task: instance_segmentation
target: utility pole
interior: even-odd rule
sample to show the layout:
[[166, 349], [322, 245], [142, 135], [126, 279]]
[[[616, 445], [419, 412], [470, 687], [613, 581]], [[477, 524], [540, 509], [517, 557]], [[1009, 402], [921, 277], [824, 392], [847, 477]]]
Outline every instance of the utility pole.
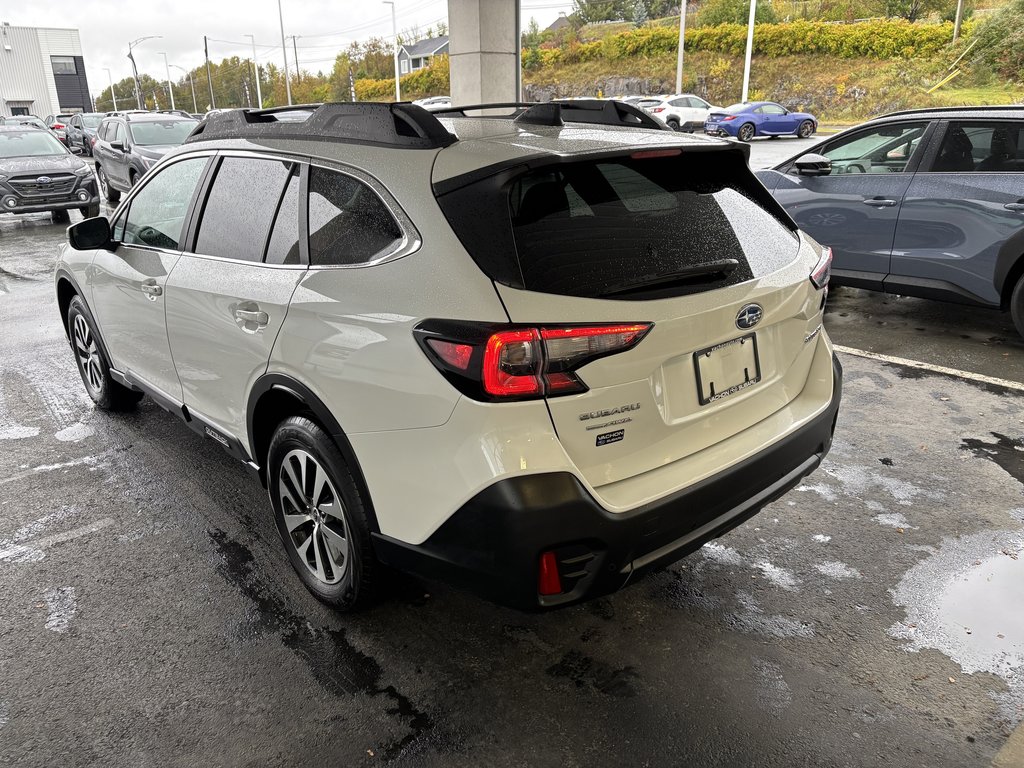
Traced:
[[263, 105], [261, 90], [259, 71], [256, 55], [256, 50], [255, 37], [251, 33], [244, 36], [250, 37], [252, 42], [253, 56], [252, 60], [253, 62], [254, 75], [256, 87], [256, 92], [258, 104], [258, 107], [262, 109]]
[[290, 78], [287, 59], [286, 47], [283, 20], [283, 15], [281, 7], [281, 0], [278, 0], [282, 51], [284, 58], [284, 66], [286, 91], [288, 106], [292, 105], [292, 99], [290, 85]]
[[242, 83], [243, 87], [244, 96], [245, 96], [246, 105], [250, 108], [252, 107], [250, 91], [247, 79], [243, 79]]
[[953, 34], [953, 42], [955, 43], [958, 39], [960, 35], [963, 16], [964, 0], [958, 0], [957, 4]]
[[118, 111], [116, 96], [114, 89], [114, 85], [110, 68], [104, 68], [108, 74], [108, 78], [110, 83], [110, 87], [111, 95], [113, 102], [114, 111]]
[[161, 52], [165, 60], [165, 67], [167, 86], [172, 110], [176, 108], [173, 91], [173, 87], [170, 78], [168, 61], [166, 52]]
[[132, 52], [134, 47], [145, 40], [162, 38], [158, 35], [152, 35], [139, 38], [129, 43], [128, 57], [132, 64], [134, 83], [135, 96], [138, 109], [143, 109], [143, 105], [141, 93], [141, 88], [135, 59]]
[[356, 102], [356, 94], [354, 85], [354, 81], [353, 72], [350, 65], [348, 72], [348, 76], [350, 89], [351, 102]]
[[398, 41], [396, 15], [395, 0], [382, 0], [382, 4], [387, 4], [391, 6], [393, 37], [393, 50], [395, 81], [395, 101], [401, 101], [400, 84], [400, 77], [398, 53], [399, 45]]
[[675, 93], [682, 93], [682, 77], [684, 58], [685, 26], [686, 22], [687, 0], [681, 0], [680, 9], [679, 37], [678, 46], [676, 76]]
[[752, 53], [752, 49], [757, 0], [750, 0], [750, 8], [748, 22], [744, 72], [741, 101], [743, 103], [747, 102], [748, 95]]
[[208, 81], [210, 100], [210, 108], [212, 109], [216, 108], [215, 101], [210, 64], [208, 53], [208, 49], [207, 36], [203, 35], [204, 45], [204, 51], [205, 63]]
[[301, 76], [298, 58], [297, 55], [297, 50], [296, 41], [299, 36], [292, 35], [291, 38], [293, 42], [293, 46], [294, 60], [296, 75], [297, 82], [301, 81]]
[[193, 100], [194, 109], [193, 110], [194, 113], [198, 113], [198, 109], [196, 96], [193, 79], [191, 71], [187, 71], [183, 68], [177, 65], [170, 65], [180, 70], [187, 75], [190, 83]]

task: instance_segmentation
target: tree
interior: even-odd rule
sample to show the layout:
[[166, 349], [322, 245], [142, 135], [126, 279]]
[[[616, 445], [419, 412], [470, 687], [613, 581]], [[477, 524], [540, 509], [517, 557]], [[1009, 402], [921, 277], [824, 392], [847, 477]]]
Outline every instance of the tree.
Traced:
[[909, 21], [914, 22], [932, 12], [944, 9], [948, 4], [948, 0], [877, 0], [876, 7], [881, 14], [890, 17], [903, 18]]
[[1024, 0], [1012, 0], [987, 18], [975, 29], [974, 37], [977, 42], [977, 56], [991, 66], [995, 72], [1010, 81], [1020, 81], [1024, 68]]
[[607, 21], [620, 21], [630, 19], [633, 13], [634, 0], [573, 0], [574, 6], [573, 16], [582, 24]]
[[647, 22], [649, 17], [646, 2], [646, 0], [636, 0], [632, 21], [638, 28]]
[[680, 3], [679, 0], [646, 0], [646, 8], [648, 17], [652, 19], [663, 18], [679, 14]]
[[[749, 0], [707, 0], [697, 14], [696, 22], [698, 26], [715, 26], [727, 23], [734, 23], [746, 25], [748, 22], [750, 5]], [[776, 15], [770, 3], [764, 0], [757, 3], [755, 14], [755, 23], [773, 23], [777, 21]]]
[[534, 48], [538, 47], [541, 41], [541, 30], [536, 19], [531, 17], [526, 29], [522, 34], [521, 46], [525, 48]]

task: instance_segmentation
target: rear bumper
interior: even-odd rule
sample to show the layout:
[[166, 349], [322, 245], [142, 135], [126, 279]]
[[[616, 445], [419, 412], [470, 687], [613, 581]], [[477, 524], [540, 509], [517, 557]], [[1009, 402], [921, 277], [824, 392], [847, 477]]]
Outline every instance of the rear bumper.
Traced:
[[[470, 588], [498, 602], [526, 610], [551, 608], [614, 592], [644, 572], [672, 563], [745, 521], [791, 489], [816, 468], [830, 448], [841, 397], [842, 369], [833, 357], [833, 396], [827, 407], [812, 420], [762, 452], [684, 490], [624, 514], [606, 512], [571, 473], [557, 472], [517, 476], [498, 481], [472, 498], [421, 545], [412, 545], [375, 533], [375, 550], [381, 560], [394, 567]], [[537, 592], [537, 573], [540, 554], [554, 549], [564, 592], [555, 596], [540, 596]]]

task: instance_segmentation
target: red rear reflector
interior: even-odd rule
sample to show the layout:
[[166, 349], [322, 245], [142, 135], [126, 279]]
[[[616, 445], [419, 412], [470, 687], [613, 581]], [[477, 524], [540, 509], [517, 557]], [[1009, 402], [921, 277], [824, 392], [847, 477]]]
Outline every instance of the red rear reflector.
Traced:
[[438, 339], [428, 339], [427, 343], [441, 359], [456, 368], [464, 371], [468, 369], [473, 350], [472, 346], [468, 344], [463, 344], [445, 341]]
[[657, 113], [659, 113], [665, 111], [665, 107], [657, 107], [652, 109], [652, 112]]
[[647, 159], [668, 157], [680, 155], [681, 153], [681, 149], [644, 150], [631, 153], [630, 157], [633, 159]]
[[488, 340], [485, 348], [482, 374], [483, 388], [488, 394], [496, 396], [518, 396], [539, 394], [542, 390], [542, 384], [538, 374], [541, 358], [538, 332], [534, 329], [495, 332]]
[[538, 593], [543, 596], [557, 595], [562, 593], [562, 588], [555, 555], [554, 551], [545, 551], [541, 556], [539, 564], [538, 581]]

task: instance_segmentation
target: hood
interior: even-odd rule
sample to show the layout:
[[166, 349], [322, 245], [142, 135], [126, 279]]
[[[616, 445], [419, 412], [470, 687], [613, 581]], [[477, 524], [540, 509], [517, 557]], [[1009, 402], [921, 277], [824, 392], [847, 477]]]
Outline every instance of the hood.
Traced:
[[134, 152], [142, 158], [154, 161], [161, 159], [170, 151], [178, 145], [159, 145], [141, 146], [135, 145]]
[[59, 173], [70, 173], [88, 164], [76, 155], [66, 154], [59, 155], [38, 157], [5, 158], [0, 159], [0, 174], [7, 175], [23, 175], [34, 174], [41, 175]]

